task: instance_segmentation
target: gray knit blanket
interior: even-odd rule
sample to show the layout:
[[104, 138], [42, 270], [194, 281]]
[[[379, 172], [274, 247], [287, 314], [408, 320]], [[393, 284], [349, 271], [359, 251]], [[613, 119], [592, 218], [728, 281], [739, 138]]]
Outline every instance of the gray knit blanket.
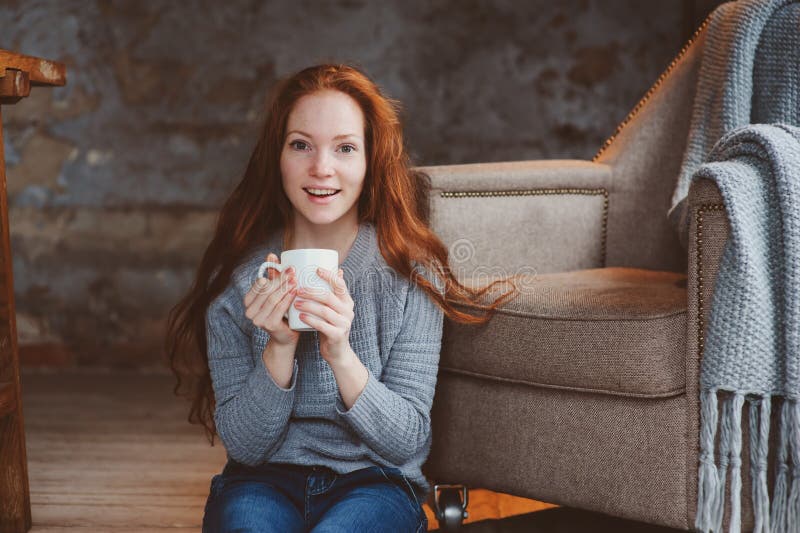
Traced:
[[[800, 409], [800, 309], [800, 128], [791, 125], [745, 125], [722, 138], [693, 177], [714, 179], [723, 197], [730, 225], [730, 235], [724, 246], [712, 298], [701, 366], [701, 430], [698, 505], [695, 526], [701, 531], [720, 531], [724, 512], [726, 477], [730, 469], [731, 518], [729, 531], [740, 531], [742, 410], [746, 402], [749, 406], [750, 468], [756, 533], [800, 530]], [[771, 506], [768, 495], [767, 471], [772, 396], [782, 396], [775, 482]], [[715, 452], [715, 436], [719, 429], [719, 449]], [[787, 459], [794, 465], [790, 475]]]
[[[800, 323], [800, 128], [800, 6], [789, 0], [741, 0], [721, 5], [715, 10], [707, 27], [686, 150], [668, 216], [686, 247], [689, 223], [687, 195], [692, 180], [700, 177], [714, 180], [721, 191], [730, 225], [730, 234], [724, 248], [712, 298], [700, 374], [701, 415], [698, 499], [695, 527], [702, 532], [721, 532], [726, 503], [730, 503], [729, 532], [741, 530], [741, 497], [752, 498], [756, 533], [800, 531]], [[778, 445], [774, 449], [775, 468], [773, 490], [768, 489], [767, 465], [771, 432]], [[742, 459], [743, 411], [747, 405], [750, 457]], [[741, 466], [749, 462], [751, 485], [743, 496]], [[779, 408], [778, 427], [770, 427], [773, 396]], [[726, 485], [730, 491], [730, 501], [726, 502]]]
[[[680, 171], [667, 215], [682, 244], [686, 249], [689, 222], [687, 195], [693, 174], [706, 159], [715, 143], [724, 135], [739, 127], [752, 123], [752, 114], [758, 114], [767, 123], [783, 122], [800, 125], [800, 103], [798, 99], [798, 58], [789, 55], [796, 50], [800, 33], [791, 20], [784, 25], [784, 30], [763, 35], [766, 24], [782, 8], [795, 0], [739, 0], [722, 4], [715, 9], [706, 28], [700, 69], [693, 106], [687, 143]], [[756, 68], [756, 55], [760, 45], [770, 53], [759, 56], [764, 68]], [[758, 85], [763, 96], [753, 99], [754, 84]], [[796, 74], [775, 75], [782, 70]]]

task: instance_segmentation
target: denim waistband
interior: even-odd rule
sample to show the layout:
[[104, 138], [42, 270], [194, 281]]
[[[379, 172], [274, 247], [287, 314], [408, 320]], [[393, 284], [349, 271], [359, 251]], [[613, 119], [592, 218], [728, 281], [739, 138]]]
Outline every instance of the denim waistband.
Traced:
[[327, 466], [317, 465], [305, 465], [289, 463], [265, 463], [255, 466], [246, 465], [229, 458], [225, 467], [225, 471], [230, 472], [250, 472], [273, 468], [284, 470], [292, 471], [304, 474], [319, 473], [323, 472], [334, 473], [335, 471]]

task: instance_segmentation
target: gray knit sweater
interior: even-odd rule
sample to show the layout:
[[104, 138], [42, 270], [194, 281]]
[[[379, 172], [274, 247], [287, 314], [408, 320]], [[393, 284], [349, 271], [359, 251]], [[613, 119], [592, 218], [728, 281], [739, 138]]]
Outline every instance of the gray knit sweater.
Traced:
[[[361, 223], [354, 244], [341, 265], [347, 287], [355, 304], [349, 344], [369, 371], [367, 385], [350, 410], [346, 409], [330, 366], [320, 355], [317, 332], [300, 332], [292, 378], [286, 390], [277, 385], [260, 358], [270, 336], [246, 318], [243, 298], [256, 278], [258, 268], [270, 251], [279, 257], [282, 250], [282, 231], [275, 231], [266, 244], [258, 247], [235, 269], [229, 286], [210, 304], [206, 317], [209, 366], [216, 400], [215, 422], [218, 434], [231, 459], [244, 464], [285, 463], [328, 466], [339, 474], [375, 465], [400, 468], [424, 499], [431, 489], [421, 470], [431, 446], [430, 410], [435, 393], [444, 314], [418, 284], [402, 278], [386, 264], [379, 251], [374, 223]], [[417, 269], [427, 277], [427, 270]]]

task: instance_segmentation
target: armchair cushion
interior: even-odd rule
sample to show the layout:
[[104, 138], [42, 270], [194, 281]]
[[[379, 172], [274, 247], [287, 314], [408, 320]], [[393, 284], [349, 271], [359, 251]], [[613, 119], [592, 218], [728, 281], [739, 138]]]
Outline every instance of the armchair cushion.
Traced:
[[[687, 307], [686, 274], [619, 267], [610, 267], [522, 277], [518, 283], [520, 294], [500, 307], [495, 317], [483, 326], [465, 326], [446, 319], [440, 365], [442, 371], [545, 387], [632, 397], [657, 398], [681, 395], [685, 390], [686, 316]], [[499, 284], [484, 296], [486, 302], [494, 299], [506, 286]], [[474, 285], [471, 280], [461, 280], [468, 285]]]

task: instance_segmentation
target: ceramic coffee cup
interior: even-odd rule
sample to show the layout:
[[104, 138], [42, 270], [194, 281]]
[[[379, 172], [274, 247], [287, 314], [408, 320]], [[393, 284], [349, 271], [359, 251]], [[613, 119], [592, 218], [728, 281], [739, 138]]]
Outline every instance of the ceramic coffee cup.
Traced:
[[[266, 268], [274, 268], [280, 272], [289, 266], [293, 267], [297, 282], [297, 288], [305, 288], [313, 290], [324, 290], [331, 292], [330, 284], [317, 274], [317, 268], [321, 268], [335, 275], [339, 270], [338, 255], [337, 250], [308, 248], [283, 251], [280, 257], [280, 263], [266, 261], [261, 264], [258, 271], [258, 278], [266, 277]], [[284, 317], [288, 318], [290, 328], [297, 331], [314, 331], [314, 329], [299, 318], [300, 311], [293, 305], [296, 300], [304, 301], [296, 296]]]

